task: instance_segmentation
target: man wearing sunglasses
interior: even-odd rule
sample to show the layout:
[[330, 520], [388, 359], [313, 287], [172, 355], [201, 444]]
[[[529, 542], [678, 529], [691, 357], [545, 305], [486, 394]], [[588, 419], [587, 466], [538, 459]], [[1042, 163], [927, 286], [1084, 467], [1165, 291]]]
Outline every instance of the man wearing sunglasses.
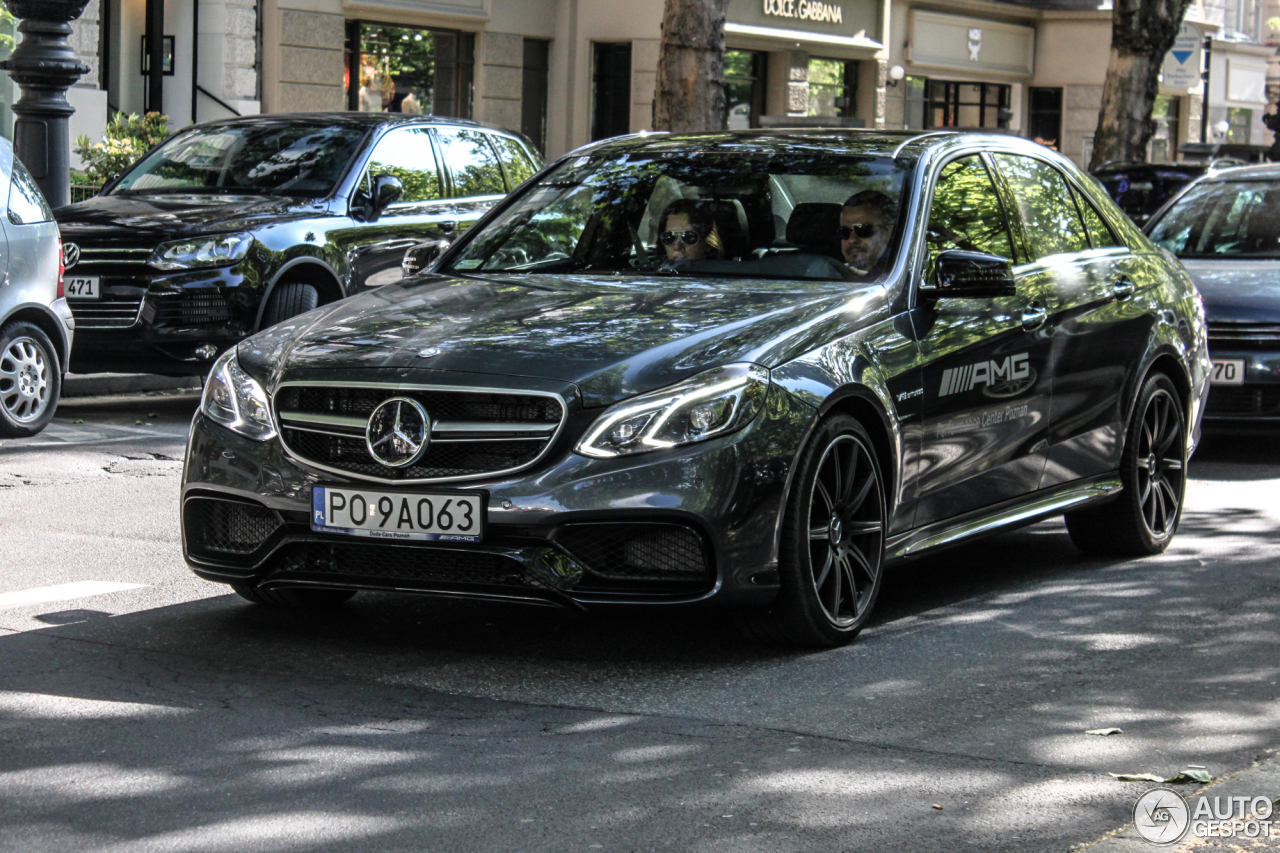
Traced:
[[896, 204], [886, 195], [878, 191], [865, 190], [850, 197], [843, 205], [839, 221], [839, 235], [842, 256], [854, 274], [860, 276], [868, 276], [883, 256], [891, 241], [896, 217]]

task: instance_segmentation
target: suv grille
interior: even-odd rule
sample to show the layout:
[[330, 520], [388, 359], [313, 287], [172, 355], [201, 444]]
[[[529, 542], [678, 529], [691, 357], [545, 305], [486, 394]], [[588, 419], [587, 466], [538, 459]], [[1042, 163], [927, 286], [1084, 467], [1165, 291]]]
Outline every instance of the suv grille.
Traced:
[[[465, 479], [511, 472], [529, 466], [547, 452], [567, 414], [563, 401], [555, 394], [490, 391], [478, 392], [436, 387], [406, 388], [399, 386], [380, 387], [300, 384], [283, 386], [275, 396], [275, 408], [283, 442], [290, 452], [316, 467], [352, 474], [361, 478], [394, 482]], [[406, 468], [391, 468], [375, 460], [367, 449], [365, 435], [370, 415], [381, 402], [396, 396], [412, 397], [424, 407], [432, 421], [431, 441], [424, 456]]]
[[147, 261], [152, 252], [150, 248], [81, 247], [79, 262], [75, 268], [78, 272], [88, 273], [130, 275], [148, 270]]
[[1257, 386], [1237, 387], [1218, 385], [1211, 388], [1206, 409], [1206, 415], [1214, 416], [1245, 415], [1265, 416], [1270, 415], [1280, 415], [1280, 386]]
[[130, 328], [138, 322], [144, 299], [140, 296], [117, 296], [104, 293], [101, 299], [91, 300], [68, 299], [67, 303], [71, 310], [78, 330], [113, 329]]
[[1208, 323], [1208, 334], [1209, 347], [1220, 346], [1239, 349], [1255, 349], [1280, 347], [1280, 324], [1246, 323]]
[[189, 325], [223, 323], [230, 321], [232, 317], [230, 307], [225, 296], [219, 290], [201, 289], [162, 294], [151, 294], [157, 306], [153, 325]]

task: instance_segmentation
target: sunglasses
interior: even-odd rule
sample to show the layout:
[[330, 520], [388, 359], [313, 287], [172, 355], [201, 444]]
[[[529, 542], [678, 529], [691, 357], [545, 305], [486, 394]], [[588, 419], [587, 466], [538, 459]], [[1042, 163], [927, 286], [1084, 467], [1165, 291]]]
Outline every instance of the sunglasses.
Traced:
[[702, 237], [697, 231], [691, 230], [687, 230], [682, 232], [664, 231], [659, 235], [659, 239], [662, 245], [667, 246], [672, 246], [678, 239], [686, 246], [692, 246], [697, 244]]
[[862, 239], [869, 238], [879, 230], [879, 226], [869, 223], [864, 223], [853, 226], [839, 226], [838, 233], [841, 240], [848, 240], [852, 234]]

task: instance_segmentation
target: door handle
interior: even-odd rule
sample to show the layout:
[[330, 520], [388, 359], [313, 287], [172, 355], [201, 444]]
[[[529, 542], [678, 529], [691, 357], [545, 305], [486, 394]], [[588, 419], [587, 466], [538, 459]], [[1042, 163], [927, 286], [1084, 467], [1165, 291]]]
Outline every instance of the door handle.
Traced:
[[1048, 311], [1044, 306], [1034, 301], [1024, 308], [1021, 314], [1021, 322], [1024, 329], [1030, 331], [1036, 330], [1043, 326], [1048, 316]]
[[1123, 302], [1129, 300], [1134, 295], [1136, 288], [1133, 282], [1127, 278], [1120, 278], [1113, 283], [1113, 294], [1116, 301]]

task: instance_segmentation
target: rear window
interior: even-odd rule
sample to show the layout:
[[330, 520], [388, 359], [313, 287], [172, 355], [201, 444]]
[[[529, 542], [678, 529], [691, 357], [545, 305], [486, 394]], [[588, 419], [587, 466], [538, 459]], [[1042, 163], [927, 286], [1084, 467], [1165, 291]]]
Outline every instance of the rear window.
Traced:
[[17, 225], [32, 224], [51, 221], [53, 217], [51, 210], [33, 177], [15, 156], [12, 163], [12, 176], [8, 202], [8, 218], [10, 222]]
[[1280, 258], [1280, 216], [1275, 215], [1280, 206], [1280, 183], [1257, 181], [1206, 182], [1190, 189], [1153, 227], [1149, 235], [1153, 242], [1181, 258], [1243, 257]]
[[501, 156], [513, 189], [521, 184], [536, 173], [537, 167], [519, 143], [509, 137], [493, 136], [492, 138]]

